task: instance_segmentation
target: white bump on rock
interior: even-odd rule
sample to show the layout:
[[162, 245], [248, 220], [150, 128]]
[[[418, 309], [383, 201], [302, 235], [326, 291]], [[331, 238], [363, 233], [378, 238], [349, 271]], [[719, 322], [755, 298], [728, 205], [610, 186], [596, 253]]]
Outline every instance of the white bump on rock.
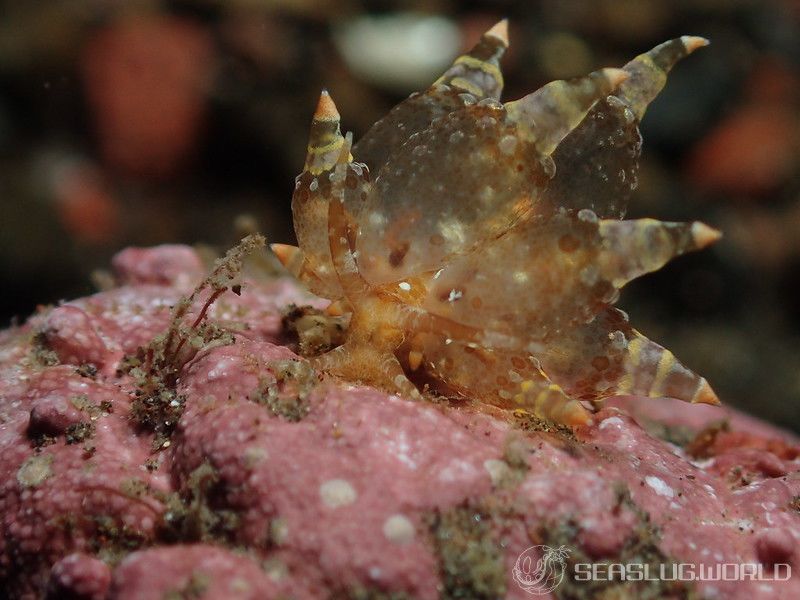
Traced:
[[21, 486], [29, 488], [35, 487], [41, 484], [53, 474], [52, 468], [53, 456], [49, 454], [38, 454], [30, 457], [19, 467], [17, 474], [17, 480]]
[[658, 495], [669, 498], [673, 498], [675, 494], [674, 490], [660, 478], [653, 476], [646, 476], [645, 481], [649, 487], [651, 487]]
[[332, 479], [323, 483], [320, 487], [320, 495], [324, 504], [330, 508], [336, 508], [352, 504], [357, 499], [357, 493], [348, 481], [341, 479]]
[[248, 468], [253, 468], [261, 462], [268, 458], [268, 454], [265, 448], [257, 446], [251, 446], [246, 448], [243, 454], [245, 466]]
[[415, 532], [414, 526], [408, 518], [400, 514], [394, 514], [386, 519], [383, 526], [383, 532], [385, 536], [389, 541], [400, 544], [409, 542], [414, 538]]
[[289, 531], [288, 523], [284, 519], [279, 517], [280, 518], [273, 519], [270, 524], [270, 538], [272, 542], [278, 546], [283, 545], [288, 537]]
[[614, 416], [603, 420], [599, 425], [599, 429], [604, 429], [613, 425], [618, 427], [624, 424], [623, 420], [618, 417]]
[[496, 486], [500, 484], [510, 473], [510, 469], [505, 461], [496, 459], [487, 459], [483, 464], [490, 476], [493, 485]]

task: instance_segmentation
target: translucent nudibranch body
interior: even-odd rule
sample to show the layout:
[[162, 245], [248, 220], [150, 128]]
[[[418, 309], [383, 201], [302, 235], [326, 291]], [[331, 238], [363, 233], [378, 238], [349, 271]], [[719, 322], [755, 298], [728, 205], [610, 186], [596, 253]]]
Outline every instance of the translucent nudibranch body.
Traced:
[[675, 63], [708, 42], [690, 35], [663, 43], [620, 68], [604, 68], [577, 79], [553, 82], [518, 100], [501, 103], [500, 59], [508, 46], [506, 22], [500, 22], [425, 91], [410, 96], [375, 124], [356, 145], [341, 133], [339, 113], [327, 92], [323, 92], [312, 121], [307, 161], [297, 180], [292, 205], [298, 247], [274, 244], [273, 249], [290, 272], [351, 317], [343, 345], [315, 358], [319, 368], [352, 380], [375, 384], [417, 399], [421, 394], [408, 375], [417, 372], [449, 391], [572, 426], [591, 422], [589, 405], [616, 394], [667, 396], [691, 402], [719, 403], [709, 384], [666, 350], [631, 327], [625, 314], [613, 307], [621, 288], [632, 279], [656, 270], [679, 255], [706, 247], [721, 236], [703, 223], [671, 223], [651, 219], [621, 220], [636, 182], [641, 143], [638, 125]]

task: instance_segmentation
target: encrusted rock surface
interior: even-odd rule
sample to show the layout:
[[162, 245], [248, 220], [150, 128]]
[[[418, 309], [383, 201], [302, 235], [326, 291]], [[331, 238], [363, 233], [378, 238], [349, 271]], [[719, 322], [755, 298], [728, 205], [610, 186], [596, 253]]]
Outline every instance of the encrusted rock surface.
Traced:
[[[188, 248], [169, 246], [124, 251], [113, 261], [119, 287], [53, 308], [43, 308], [24, 325], [0, 332], [0, 596], [103, 599], [220, 598], [531, 598], [512, 578], [513, 563], [525, 549], [535, 545], [568, 546], [568, 566], [576, 562], [645, 563], [651, 565], [742, 563], [760, 564], [768, 577], [777, 562], [799, 569], [797, 544], [800, 539], [800, 446], [793, 436], [730, 409], [633, 398], [616, 398], [596, 415], [595, 424], [574, 433], [549, 429], [532, 418], [505, 415], [464, 402], [414, 403], [376, 390], [320, 377], [287, 344], [280, 318], [287, 305], [315, 303], [287, 281], [245, 282], [240, 295], [224, 293], [208, 311], [214, 335], [193, 343], [174, 381], [157, 390], [155, 401], [143, 403], [147, 378], [133, 356], [169, 328], [172, 307], [202, 279], [201, 261]], [[655, 580], [619, 583], [575, 581], [569, 570], [554, 596], [572, 598], [615, 597], [800, 598], [800, 580], [675, 582]], [[189, 317], [197, 316], [207, 294], [200, 297]]]

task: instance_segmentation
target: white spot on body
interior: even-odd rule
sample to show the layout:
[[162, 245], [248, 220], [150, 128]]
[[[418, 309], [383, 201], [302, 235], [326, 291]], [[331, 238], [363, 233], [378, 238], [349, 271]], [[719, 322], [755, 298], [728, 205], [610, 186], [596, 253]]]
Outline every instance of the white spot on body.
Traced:
[[487, 206], [491, 205], [495, 196], [495, 191], [493, 187], [489, 185], [483, 187], [478, 195], [480, 202]]
[[556, 172], [556, 166], [554, 160], [548, 155], [541, 157], [541, 164], [543, 168], [546, 175], [550, 178], [554, 177]]
[[518, 284], [523, 284], [527, 282], [529, 278], [528, 273], [522, 271], [518, 271], [513, 274], [514, 281]]
[[459, 131], [456, 131], [451, 134], [449, 138], [449, 142], [453, 144], [457, 144], [463, 141], [464, 137], [465, 137], [463, 132]]
[[501, 153], [507, 155], [512, 155], [516, 148], [517, 144], [517, 140], [516, 136], [510, 135], [505, 135], [499, 140], [498, 147]]
[[368, 217], [368, 221], [371, 226], [375, 228], [380, 228], [384, 226], [387, 222], [386, 217], [382, 214], [378, 212], [371, 212]]
[[403, 281], [398, 284], [399, 288], [404, 291], [410, 291], [412, 287], [410, 283]]
[[450, 245], [460, 245], [464, 243], [466, 239], [464, 224], [457, 219], [449, 219], [447, 220], [443, 220], [439, 225], [439, 232]]
[[357, 498], [357, 493], [348, 481], [341, 479], [332, 479], [323, 483], [320, 487], [320, 495], [323, 502], [328, 508], [336, 508], [352, 504]]
[[622, 331], [618, 330], [608, 334], [609, 339], [611, 342], [611, 348], [618, 351], [626, 349], [628, 345], [628, 343]]
[[468, 106], [476, 103], [476, 98], [472, 94], [466, 93], [461, 93], [463, 94], [459, 94], [459, 97], [462, 101], [464, 105]]
[[588, 286], [591, 286], [595, 284], [599, 278], [599, 272], [598, 268], [594, 265], [589, 265], [579, 271], [579, 275], [581, 282]]

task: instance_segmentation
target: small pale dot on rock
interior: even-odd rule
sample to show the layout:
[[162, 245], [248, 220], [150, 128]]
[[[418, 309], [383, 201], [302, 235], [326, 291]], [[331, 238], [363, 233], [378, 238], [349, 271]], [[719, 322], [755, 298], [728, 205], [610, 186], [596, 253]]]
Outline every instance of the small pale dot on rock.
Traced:
[[501, 152], [506, 155], [510, 155], [513, 154], [517, 145], [517, 138], [512, 135], [505, 135], [499, 140], [498, 146]]
[[51, 464], [54, 456], [46, 454], [30, 456], [20, 467], [17, 473], [17, 479], [20, 484], [25, 487], [35, 487], [41, 484], [52, 475], [52, 471]]
[[267, 451], [263, 448], [256, 446], [251, 446], [246, 449], [244, 453], [245, 464], [249, 469], [254, 467], [268, 457]]
[[395, 543], [408, 543], [414, 538], [415, 530], [413, 523], [406, 517], [400, 514], [395, 514], [386, 519], [383, 526], [383, 533], [388, 540]]
[[240, 594], [250, 592], [251, 588], [250, 583], [246, 580], [240, 577], [236, 577], [230, 581], [230, 591], [234, 593]]
[[510, 469], [505, 461], [496, 459], [487, 459], [483, 464], [490, 476], [493, 485], [497, 486], [508, 476]]
[[661, 479], [655, 476], [646, 476], [645, 480], [648, 486], [652, 488], [658, 495], [669, 498], [674, 497], [675, 493], [673, 489], [665, 482]]
[[336, 508], [352, 504], [357, 499], [357, 493], [348, 481], [341, 479], [332, 479], [323, 483], [320, 487], [320, 495], [324, 504], [330, 508]]
[[280, 581], [286, 579], [289, 573], [287, 566], [283, 562], [276, 558], [273, 558], [266, 561], [263, 568], [267, 575], [274, 581]]
[[270, 524], [270, 537], [272, 542], [279, 546], [285, 542], [289, 534], [289, 528], [287, 522], [282, 518], [275, 518]]

